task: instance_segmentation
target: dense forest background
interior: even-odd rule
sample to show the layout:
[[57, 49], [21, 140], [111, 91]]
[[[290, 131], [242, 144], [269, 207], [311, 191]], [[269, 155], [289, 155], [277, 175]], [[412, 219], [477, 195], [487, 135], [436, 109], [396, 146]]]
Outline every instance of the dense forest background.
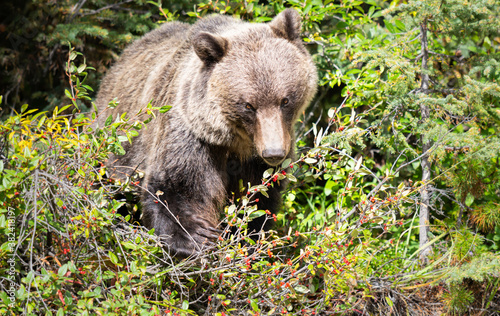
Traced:
[[[500, 314], [500, 175], [497, 171], [500, 157], [500, 0], [458, 0], [222, 1], [190, 2], [186, 1], [98, 0], [32, 1], [20, 0], [0, 3], [0, 245], [0, 313], [7, 315], [73, 314], [130, 315], [487, 315]], [[252, 22], [266, 22], [287, 7], [295, 8], [303, 18], [303, 39], [318, 68], [320, 81], [316, 98], [297, 124], [297, 161], [286, 161], [281, 167], [267, 170], [262, 182], [247, 185], [248, 195], [226, 207], [220, 223], [234, 234], [223, 233], [210, 253], [182, 260], [171, 258], [155, 235], [139, 225], [140, 207], [136, 202], [140, 174], [124, 182], [107, 178], [103, 162], [109, 154], [123, 152], [121, 142], [129, 141], [166, 109], [145, 106], [146, 119], [133, 112], [107, 120], [106, 127], [89, 127], [98, 113], [89, 114], [101, 78], [127, 44], [163, 23], [176, 20], [191, 23], [211, 13], [224, 14]], [[274, 219], [276, 228], [255, 242], [245, 236], [248, 220], [266, 213], [255, 206], [256, 193], [266, 194], [267, 187], [286, 178], [291, 181], [282, 210]]]

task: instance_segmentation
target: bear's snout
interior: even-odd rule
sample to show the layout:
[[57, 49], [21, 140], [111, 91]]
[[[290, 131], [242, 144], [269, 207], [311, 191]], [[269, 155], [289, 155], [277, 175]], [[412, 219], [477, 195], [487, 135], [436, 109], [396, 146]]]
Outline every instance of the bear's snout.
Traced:
[[263, 150], [262, 154], [262, 158], [270, 165], [275, 166], [281, 163], [285, 158], [287, 154], [286, 150], [282, 148], [277, 147], [279, 148], [267, 148]]
[[265, 109], [257, 112], [257, 131], [255, 140], [255, 144], [259, 154], [266, 163], [272, 166], [275, 166], [281, 163], [288, 155], [290, 148], [291, 137], [283, 121], [282, 112], [278, 109], [272, 108], [270, 109]]

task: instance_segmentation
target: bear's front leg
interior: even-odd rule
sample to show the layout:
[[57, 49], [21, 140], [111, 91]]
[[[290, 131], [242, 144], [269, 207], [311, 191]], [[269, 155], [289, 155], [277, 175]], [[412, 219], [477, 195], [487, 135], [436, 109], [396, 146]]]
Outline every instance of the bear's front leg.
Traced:
[[[185, 179], [159, 178], [151, 177], [145, 186], [147, 190], [142, 193], [143, 212], [142, 221], [146, 227], [155, 229], [155, 234], [160, 236], [167, 246], [171, 255], [184, 258], [201, 252], [213, 243], [211, 242], [218, 237], [220, 231], [216, 229], [218, 222], [220, 204], [223, 200], [216, 191], [203, 188], [205, 182], [199, 183], [196, 178]], [[161, 195], [155, 195], [159, 190]], [[202, 195], [196, 192], [204, 192]]]

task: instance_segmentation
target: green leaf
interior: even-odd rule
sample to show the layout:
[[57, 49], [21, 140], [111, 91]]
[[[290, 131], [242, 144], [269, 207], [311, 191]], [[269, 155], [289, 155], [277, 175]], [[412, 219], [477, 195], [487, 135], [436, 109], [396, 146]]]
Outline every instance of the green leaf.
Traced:
[[295, 285], [294, 287], [295, 291], [299, 292], [297, 293], [305, 294], [310, 292], [309, 288], [305, 286], [301, 285]]
[[11, 185], [12, 184], [12, 180], [8, 177], [4, 177], [2, 180], [2, 184], [4, 188], [9, 188]]
[[73, 97], [69, 90], [67, 89], [65, 89], [65, 95], [70, 99], [74, 98]]
[[346, 75], [355, 74], [360, 73], [361, 71], [360, 69], [354, 68], [356, 69], [352, 69], [347, 72]]
[[137, 249], [137, 245], [136, 245], [131, 242], [122, 242], [122, 244], [125, 248], [135, 250]]
[[384, 21], [385, 26], [389, 32], [393, 33], [397, 33], [397, 30], [389, 21], [385, 20]]
[[32, 117], [32, 120], [35, 120], [40, 116], [46, 113], [45, 112], [45, 111], [41, 112], [40, 112], [36, 114]]
[[330, 181], [329, 179], [325, 185], [324, 191], [326, 196], [329, 196], [332, 192], [333, 187], [335, 186], [335, 182], [330, 179]]
[[270, 177], [274, 172], [274, 169], [272, 168], [270, 168], [266, 170], [263, 174], [263, 178], [266, 179]]
[[404, 32], [406, 29], [405, 25], [399, 20], [395, 20], [395, 24], [398, 29], [402, 32]]
[[65, 110], [69, 108], [71, 105], [72, 104], [61, 107], [63, 108], [58, 109], [56, 114], [60, 114], [61, 113]]
[[470, 193], [469, 192], [466, 198], [465, 203], [465, 204], [470, 207], [473, 203], [475, 199], [473, 195]]
[[249, 215], [249, 219], [253, 219], [257, 218], [266, 214], [267, 213], [263, 210], [258, 210], [254, 212], [253, 212]]
[[290, 166], [291, 160], [292, 159], [288, 158], [284, 160], [281, 165], [281, 168], [284, 169], [288, 168], [289, 164]]
[[328, 111], [328, 117], [331, 118], [335, 115], [337, 109], [335, 107], [331, 107]]
[[313, 158], [307, 158], [303, 161], [308, 164], [313, 164], [317, 162], [317, 159]]
[[256, 299], [252, 299], [250, 302], [252, 309], [256, 312], [260, 312], [260, 310], [256, 301]]
[[32, 269], [27, 275], [25, 279], [28, 284], [32, 282], [34, 278], [34, 273]]
[[108, 254], [111, 262], [116, 265], [117, 263], [118, 265], [118, 258], [113, 252], [109, 251], [108, 250]]
[[186, 300], [185, 299], [182, 303], [182, 308], [183, 310], [187, 310], [189, 307], [189, 302]]
[[62, 277], [63, 276], [65, 275], [68, 269], [68, 265], [66, 264], [65, 264], [61, 266], [58, 271], [58, 275]]
[[311, 273], [311, 274], [315, 275], [315, 271], [314, 266], [313, 264], [309, 264], [307, 268], [308, 268], [308, 269]]
[[77, 72], [80, 73], [82, 73], [86, 68], [86, 64], [84, 64], [80, 65], [77, 69]]
[[296, 182], [297, 181], [296, 177], [292, 174], [291, 173], [287, 173], [286, 176], [288, 179], [289, 180], [292, 182]]
[[391, 299], [390, 298], [386, 296], [386, 298], [385, 296], [386, 301], [390, 307], [393, 307], [393, 303]]
[[159, 110], [160, 113], [165, 113], [169, 111], [172, 107], [173, 106], [165, 105], [167, 106], [162, 106]]
[[85, 173], [82, 169], [78, 169], [77, 172], [82, 178], [85, 178]]
[[105, 126], [107, 126], [111, 125], [111, 124], [113, 120], [113, 116], [111, 115], [109, 115], [105, 122]]
[[371, 6], [369, 9], [368, 15], [370, 18], [373, 14], [375, 10], [375, 6]]
[[69, 261], [68, 264], [68, 269], [73, 273], [77, 272], [76, 271], [76, 267], [74, 263], [75, 262]]
[[233, 214], [236, 210], [237, 209], [236, 205], [232, 204], [228, 207], [227, 212], [229, 214]]
[[41, 128], [41, 125], [42, 127], [47, 117], [45, 116], [43, 116], [40, 120], [37, 125], [38, 128]]

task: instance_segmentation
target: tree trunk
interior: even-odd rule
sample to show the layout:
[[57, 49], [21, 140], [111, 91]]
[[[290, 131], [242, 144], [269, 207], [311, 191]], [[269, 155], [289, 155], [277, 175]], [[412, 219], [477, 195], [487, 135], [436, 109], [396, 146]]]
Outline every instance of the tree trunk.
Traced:
[[[430, 196], [428, 188], [428, 183], [431, 178], [431, 165], [428, 158], [428, 155], [424, 155], [421, 160], [422, 174], [422, 178], [421, 199], [419, 219], [419, 244], [421, 249], [428, 242], [429, 220], [429, 214]], [[420, 89], [423, 94], [428, 94], [429, 88], [428, 61], [428, 51], [427, 28], [427, 20], [424, 20], [420, 26], [421, 34], [421, 48], [422, 60], [421, 85]], [[420, 108], [422, 121], [424, 122], [428, 120], [430, 116], [429, 109], [424, 103], [421, 103]], [[431, 247], [427, 247], [421, 250], [420, 257], [421, 261], [426, 262], [428, 256], [431, 251]], [[422, 148], [422, 152], [426, 153], [432, 146], [430, 142], [424, 143], [424, 135], [421, 135]]]

